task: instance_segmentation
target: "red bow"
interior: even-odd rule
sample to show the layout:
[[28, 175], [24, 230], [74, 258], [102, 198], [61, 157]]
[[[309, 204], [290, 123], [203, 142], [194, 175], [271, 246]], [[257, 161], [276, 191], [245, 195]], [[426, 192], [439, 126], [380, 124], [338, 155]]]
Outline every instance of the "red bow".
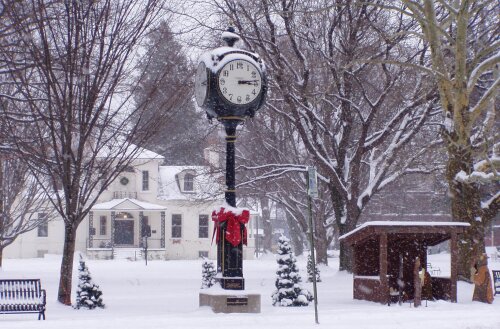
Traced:
[[[219, 242], [220, 224], [226, 222], [226, 226], [225, 235], [226, 240], [234, 247], [238, 246], [242, 242], [241, 229], [241, 224], [245, 224], [248, 223], [250, 215], [248, 210], [243, 210], [241, 214], [237, 215], [230, 211], [224, 212], [225, 208], [221, 207], [218, 213], [214, 210], [212, 213], [212, 219], [215, 223], [214, 232], [212, 238], [212, 243], [214, 235], [216, 236], [216, 242]], [[247, 245], [247, 230], [245, 226], [243, 228], [243, 244]]]

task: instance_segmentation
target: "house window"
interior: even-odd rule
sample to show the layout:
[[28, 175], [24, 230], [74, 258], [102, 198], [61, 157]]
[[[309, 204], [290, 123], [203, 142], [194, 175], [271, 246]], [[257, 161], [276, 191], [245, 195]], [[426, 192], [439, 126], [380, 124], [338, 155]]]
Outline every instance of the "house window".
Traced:
[[199, 215], [199, 238], [208, 238], [209, 234], [209, 216], [207, 215]]
[[100, 227], [99, 225], [100, 231], [100, 235], [106, 235], [107, 233], [107, 217], [105, 216], [100, 216]]
[[208, 258], [208, 251], [199, 251], [199, 258]]
[[39, 220], [37, 236], [40, 237], [48, 237], [48, 226], [47, 215], [44, 213], [39, 213], [38, 216], [38, 222]]
[[144, 191], [148, 191], [149, 189], [149, 171], [142, 171], [142, 190]]
[[191, 192], [189, 191], [194, 191], [194, 175], [189, 173], [186, 173], [184, 176], [184, 191]]
[[172, 238], [181, 238], [182, 236], [182, 216], [179, 214], [173, 214], [172, 217]]

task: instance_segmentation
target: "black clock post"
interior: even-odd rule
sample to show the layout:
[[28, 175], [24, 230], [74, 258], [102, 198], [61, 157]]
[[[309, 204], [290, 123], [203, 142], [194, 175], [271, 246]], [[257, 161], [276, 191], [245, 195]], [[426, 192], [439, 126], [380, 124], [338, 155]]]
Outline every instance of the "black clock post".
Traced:
[[[219, 280], [220, 284], [223, 289], [240, 290], [244, 290], [243, 265], [243, 240], [235, 247], [225, 239], [227, 227], [227, 223], [222, 223], [221, 228], [218, 232], [217, 259], [217, 266], [221, 276]], [[226, 135], [225, 137], [226, 145], [226, 181], [225, 200], [228, 205], [236, 208], [236, 193], [235, 170], [235, 155], [236, 129], [239, 124], [243, 122], [243, 118], [235, 117], [219, 118], [224, 127]], [[243, 237], [244, 225], [240, 223], [240, 233]]]
[[[257, 54], [234, 47], [236, 43], [240, 38], [231, 27], [221, 35], [227, 46], [218, 48], [201, 56], [196, 75], [195, 86], [195, 94], [198, 105], [204, 108], [210, 120], [216, 119], [223, 124], [226, 134], [226, 182], [225, 201], [231, 207], [236, 208], [235, 155], [236, 129], [248, 117], [253, 117], [256, 111], [263, 105], [267, 87], [264, 64]], [[220, 221], [215, 224], [220, 226], [217, 232], [217, 264], [219, 281], [222, 288], [230, 290], [244, 290], [243, 265], [243, 238], [235, 245], [234, 241], [228, 241], [226, 232], [229, 228], [228, 221]], [[243, 237], [245, 229], [244, 224], [238, 223], [240, 236]], [[234, 236], [234, 231], [229, 233]]]

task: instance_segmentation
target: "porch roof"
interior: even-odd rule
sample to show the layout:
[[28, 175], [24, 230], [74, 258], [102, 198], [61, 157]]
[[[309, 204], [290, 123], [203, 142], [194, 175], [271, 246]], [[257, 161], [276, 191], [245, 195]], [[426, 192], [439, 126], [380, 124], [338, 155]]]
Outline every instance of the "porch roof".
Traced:
[[135, 199], [129, 198], [125, 198], [123, 199], [114, 199], [110, 201], [96, 204], [90, 209], [95, 210], [155, 210], [160, 211], [168, 209], [164, 206], [146, 202]]

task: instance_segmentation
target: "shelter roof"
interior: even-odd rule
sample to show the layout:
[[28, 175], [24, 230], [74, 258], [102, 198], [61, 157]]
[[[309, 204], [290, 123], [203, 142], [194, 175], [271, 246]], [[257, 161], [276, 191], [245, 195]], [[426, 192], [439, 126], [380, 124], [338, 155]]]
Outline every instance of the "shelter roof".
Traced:
[[365, 223], [353, 230], [338, 238], [348, 244], [353, 245], [374, 237], [383, 233], [390, 235], [392, 240], [406, 240], [411, 239], [420, 241], [428, 245], [435, 245], [448, 239], [452, 231], [462, 233], [471, 224], [463, 222], [420, 222], [398, 221], [374, 221]]

